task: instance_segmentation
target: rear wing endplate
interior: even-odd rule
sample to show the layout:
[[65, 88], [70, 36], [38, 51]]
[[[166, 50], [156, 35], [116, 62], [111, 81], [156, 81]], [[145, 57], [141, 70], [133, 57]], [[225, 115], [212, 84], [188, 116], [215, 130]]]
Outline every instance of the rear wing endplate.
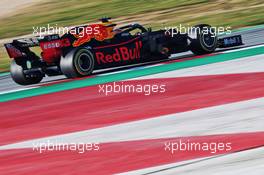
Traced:
[[3, 45], [5, 46], [5, 47], [10, 58], [16, 58], [25, 56], [25, 54], [19, 49], [15, 47], [13, 43], [8, 43]]

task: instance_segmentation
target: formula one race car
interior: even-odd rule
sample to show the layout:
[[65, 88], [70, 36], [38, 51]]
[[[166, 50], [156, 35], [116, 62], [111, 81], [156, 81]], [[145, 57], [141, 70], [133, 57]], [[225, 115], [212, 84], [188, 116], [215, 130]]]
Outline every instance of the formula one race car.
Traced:
[[[48, 35], [43, 37], [37, 37], [25, 39], [19, 39], [15, 40], [11, 43], [5, 44], [6, 49], [9, 55], [12, 59], [10, 71], [12, 77], [15, 82], [21, 85], [28, 85], [38, 83], [42, 80], [45, 75], [49, 76], [64, 75], [69, 78], [82, 77], [92, 74], [94, 70], [131, 65], [141, 63], [168, 59], [172, 53], [173, 54], [191, 50], [196, 55], [206, 54], [214, 52], [217, 47], [230, 47], [242, 45], [242, 39], [240, 35], [218, 39], [215, 33], [207, 31], [213, 31], [211, 26], [203, 24], [195, 26], [194, 31], [181, 34], [176, 29], [168, 30], [160, 30], [154, 31], [145, 28], [139, 24], [130, 24], [116, 29], [116, 24], [111, 23], [109, 18], [103, 18], [99, 24], [94, 24], [72, 28], [69, 32], [61, 36], [57, 34]], [[42, 52], [39, 56], [29, 49], [36, 46], [40, 46]]]

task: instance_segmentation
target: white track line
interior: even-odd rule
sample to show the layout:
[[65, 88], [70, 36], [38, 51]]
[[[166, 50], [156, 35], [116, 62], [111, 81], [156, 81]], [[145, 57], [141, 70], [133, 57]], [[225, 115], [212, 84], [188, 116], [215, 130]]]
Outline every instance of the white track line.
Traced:
[[143, 79], [164, 78], [184, 77], [195, 76], [216, 75], [230, 74], [245, 73], [249, 73], [264, 72], [264, 54], [250, 57], [247, 57], [239, 59], [216, 63], [205, 65], [194, 67], [183, 69], [166, 72], [147, 76], [140, 77], [132, 79], [131, 80], [139, 79]]
[[174, 175], [178, 174], [191, 175], [206, 175], [204, 174], [213, 175], [235, 175], [233, 174], [242, 175], [260, 175], [264, 174], [264, 147], [259, 148], [235, 153], [226, 155], [222, 155], [208, 158], [198, 159], [191, 160], [182, 162], [153, 167], [119, 174], [120, 175], [142, 175], [147, 173], [151, 173], [151, 175]]
[[226, 51], [221, 52], [223, 53], [230, 53], [238, 51], [247, 50], [249, 49], [263, 47], [264, 45], [264, 44], [259, 45], [253, 46], [252, 46], [239, 49], [230, 50]]
[[16, 92], [27, 90], [31, 89], [38, 88], [38, 86], [36, 87], [29, 87], [16, 89], [12, 90], [4, 91], [0, 92], [0, 95], [5, 94]]

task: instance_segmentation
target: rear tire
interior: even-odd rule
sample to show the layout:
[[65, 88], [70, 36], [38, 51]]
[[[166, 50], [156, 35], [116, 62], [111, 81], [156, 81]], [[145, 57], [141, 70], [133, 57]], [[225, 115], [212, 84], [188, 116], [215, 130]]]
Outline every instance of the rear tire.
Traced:
[[87, 76], [91, 74], [94, 69], [94, 59], [93, 55], [89, 50], [84, 48], [79, 48], [81, 49], [74, 49], [67, 54], [66, 56], [61, 58], [60, 65], [61, 70], [64, 75], [68, 78], [73, 78]]
[[194, 26], [194, 28], [189, 35], [190, 41], [191, 39], [190, 49], [193, 53], [197, 55], [208, 54], [214, 52], [217, 46], [217, 36], [215, 33], [215, 32], [211, 26], [206, 24], [202, 24], [200, 25]]
[[18, 84], [23, 85], [28, 85], [40, 83], [43, 78], [42, 76], [31, 77], [31, 76], [25, 74], [23, 70], [22, 66], [18, 65], [15, 60], [12, 60], [10, 67], [10, 73], [13, 80]]

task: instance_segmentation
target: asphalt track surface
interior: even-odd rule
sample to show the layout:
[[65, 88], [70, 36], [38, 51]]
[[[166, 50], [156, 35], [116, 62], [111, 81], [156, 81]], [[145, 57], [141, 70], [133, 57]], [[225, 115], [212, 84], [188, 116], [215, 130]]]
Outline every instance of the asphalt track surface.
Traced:
[[[235, 32], [230, 36], [234, 35], [241, 34], [243, 38], [244, 45], [237, 48], [253, 46], [257, 45], [264, 44], [263, 35], [264, 37], [264, 27], [263, 27], [261, 28], [260, 28], [249, 30]], [[5, 76], [0, 76], [0, 94], [7, 91], [14, 91], [22, 89], [27, 89], [28, 87], [17, 85], [16, 82], [15, 84], [10, 76], [11, 75], [3, 75]], [[61, 76], [49, 77], [45, 77], [42, 82], [42, 84], [43, 84], [60, 80], [64, 80], [65, 78], [63, 75]], [[186, 53], [176, 54], [178, 55], [173, 55], [172, 59], [179, 59], [192, 56], [192, 53], [190, 52], [184, 52]], [[222, 51], [226, 49], [218, 49], [218, 51]], [[231, 48], [234, 49], [236, 48]]]
[[[264, 57], [263, 44], [264, 28], [236, 32], [235, 34], [242, 34], [245, 50], [219, 50], [219, 56], [211, 56], [215, 58], [227, 57], [246, 53], [251, 56], [242, 56], [230, 60], [181, 69], [170, 70], [144, 76], [137, 76], [124, 82], [147, 84], [154, 83], [167, 85], [167, 92], [162, 95], [146, 97], [142, 95], [113, 94], [107, 97], [98, 94], [98, 88], [94, 86], [85, 87], [33, 97], [3, 102], [0, 107], [0, 132], [4, 133], [0, 137], [0, 169], [3, 174], [45, 174], [121, 174], [125, 175], [144, 174], [211, 174], [237, 174], [244, 175], [248, 174], [259, 175], [264, 174], [264, 117], [264, 89]], [[44, 154], [38, 154], [32, 151], [32, 145], [49, 141], [54, 143], [59, 140], [68, 143], [93, 142], [101, 143], [102, 153], [88, 153], [83, 156], [66, 152], [56, 152]], [[187, 142], [215, 142], [232, 143], [232, 151], [221, 151], [214, 154], [202, 151], [177, 152], [173, 154], [168, 151], [164, 151], [164, 142], [175, 142], [180, 140]], [[190, 52], [174, 56], [171, 61], [131, 69], [148, 70], [150, 66], [165, 65], [170, 68], [179, 61], [184, 63], [186, 59], [195, 59]], [[25, 88], [12, 82], [9, 75], [2, 75], [0, 79], [0, 89], [2, 94], [11, 91]], [[52, 78], [46, 78], [44, 83], [59, 83], [66, 81], [63, 76]], [[115, 75], [119, 72], [108, 71], [95, 76]], [[257, 48], [250, 49], [253, 45]], [[259, 54], [254, 55], [251, 51]]]

